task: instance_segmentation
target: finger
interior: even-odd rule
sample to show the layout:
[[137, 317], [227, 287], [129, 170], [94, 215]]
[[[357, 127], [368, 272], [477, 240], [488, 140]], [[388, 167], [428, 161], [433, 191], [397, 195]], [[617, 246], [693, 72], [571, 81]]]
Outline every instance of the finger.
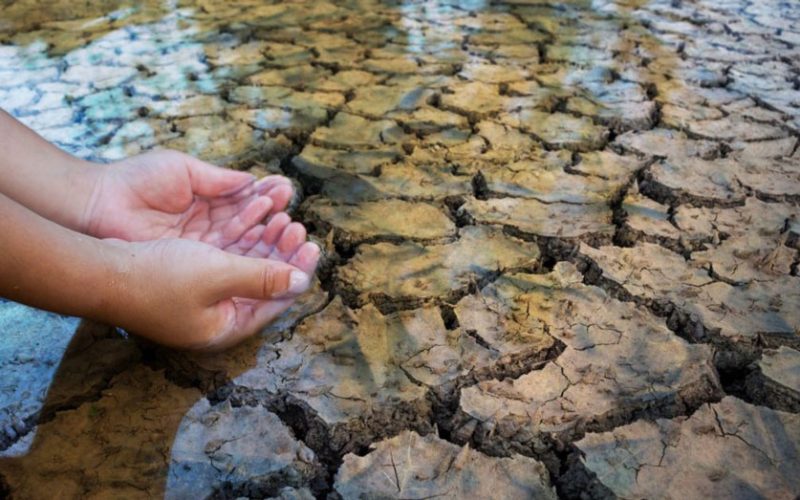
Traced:
[[230, 244], [225, 247], [225, 250], [235, 254], [244, 256], [260, 241], [265, 228], [264, 224], [259, 224], [244, 233], [237, 241]]
[[301, 223], [293, 222], [285, 228], [273, 250], [270, 257], [278, 260], [287, 261], [306, 240], [307, 233], [305, 228]]
[[253, 311], [249, 317], [233, 331], [226, 335], [207, 349], [211, 351], [217, 351], [225, 349], [240, 342], [256, 333], [267, 324], [274, 320], [279, 315], [289, 308], [295, 302], [295, 298], [289, 299], [279, 299], [262, 302], [253, 306]]
[[321, 253], [320, 247], [316, 243], [310, 242], [306, 242], [301, 245], [288, 262], [290, 265], [294, 266], [308, 274], [310, 277], [314, 273], [318, 264]]
[[307, 291], [310, 286], [310, 276], [304, 272], [285, 263], [268, 259], [247, 257], [225, 254], [228, 258], [225, 267], [225, 273], [217, 282], [212, 293], [212, 303], [236, 297], [241, 297], [259, 300], [267, 300], [279, 298], [289, 298]]
[[222, 196], [235, 192], [250, 184], [255, 182], [255, 178], [252, 174], [218, 167], [207, 163], [187, 155], [183, 155], [185, 161], [185, 165], [189, 173], [191, 186], [194, 193], [203, 196], [211, 197]]
[[254, 308], [252, 316], [247, 326], [252, 329], [259, 330], [272, 321], [280, 314], [290, 307], [296, 300], [296, 298], [291, 298], [289, 299], [280, 299], [258, 303]]
[[235, 205], [244, 201], [250, 200], [254, 197], [259, 195], [252, 184], [246, 184], [237, 190], [231, 192], [227, 192], [208, 199], [209, 203], [212, 209], [214, 208], [231, 205]]
[[260, 194], [264, 194], [271, 189], [277, 186], [284, 185], [292, 186], [291, 180], [286, 177], [279, 175], [270, 175], [256, 181], [254, 185], [256, 192]]
[[235, 195], [231, 196], [219, 197], [208, 202], [210, 208], [209, 219], [215, 222], [223, 222], [232, 218], [246, 208], [257, 197], [251, 194], [246, 196], [243, 195], [244, 192], [250, 191], [248, 187]]
[[273, 209], [274, 212], [283, 211], [288, 205], [294, 193], [293, 185], [280, 184], [269, 189], [265, 194], [271, 198], [274, 204]]
[[[295, 298], [276, 299], [258, 302], [252, 305], [252, 309], [243, 322], [233, 331], [220, 340], [220, 343], [213, 346], [214, 350], [223, 349], [236, 344], [258, 331], [277, 317], [286, 310], [295, 302]], [[297, 250], [290, 260], [290, 264], [312, 276], [318, 263], [319, 257], [321, 252], [319, 246], [312, 242], [306, 242]]]
[[267, 257], [273, 252], [275, 245], [286, 227], [291, 222], [291, 218], [284, 212], [273, 215], [267, 223], [261, 239], [255, 246], [251, 248], [247, 255], [254, 257]]
[[283, 211], [272, 216], [267, 223], [263, 238], [265, 242], [271, 245], [275, 245], [286, 228], [291, 222], [291, 217]]
[[254, 200], [228, 222], [224, 227], [222, 233], [223, 242], [229, 242], [238, 240], [244, 233], [262, 221], [272, 209], [273, 203], [269, 197], [259, 197]]

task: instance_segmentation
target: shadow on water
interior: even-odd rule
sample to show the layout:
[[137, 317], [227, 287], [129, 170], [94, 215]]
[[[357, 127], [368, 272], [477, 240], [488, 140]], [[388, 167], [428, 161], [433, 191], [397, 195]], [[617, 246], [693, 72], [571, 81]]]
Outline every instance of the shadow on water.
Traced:
[[[649, 88], [645, 60], [659, 59], [662, 67], [675, 58], [631, 15], [643, 2], [542, 2], [519, 6], [493, 5], [477, 1], [448, 4], [430, 2], [275, 4], [259, 2], [149, 2], [57, 3], [47, 6], [27, 1], [4, 2], [0, 7], [0, 104], [58, 145], [81, 156], [110, 161], [154, 147], [173, 147], [222, 164], [285, 172], [304, 181], [308, 191], [350, 204], [387, 197], [423, 181], [459, 195], [470, 194], [469, 183], [452, 182], [452, 166], [409, 162], [417, 140], [439, 146], [469, 139], [440, 124], [414, 128], [408, 114], [416, 107], [430, 109], [452, 86], [467, 81], [463, 69], [474, 63], [502, 66], [516, 54], [530, 54], [533, 46], [542, 59], [528, 61], [528, 84], [568, 91], [549, 112], [586, 115], [620, 133], [642, 123], [616, 112], [621, 94], [639, 102]], [[112, 330], [87, 323], [78, 328], [57, 370], [31, 372], [39, 385], [51, 389], [14, 397], [32, 400], [17, 434], [25, 435], [4, 451], [0, 472], [15, 487], [48, 495], [79, 496], [93, 490], [137, 496], [161, 496], [168, 487], [188, 487], [179, 479], [185, 465], [170, 461], [172, 446], [184, 441], [185, 416], [204, 401], [202, 396], [228, 383], [262, 383], [283, 392], [292, 389], [260, 378], [281, 354], [273, 342], [293, 327], [287, 318], [262, 336], [213, 358], [173, 353], [122, 338]], [[352, 365], [348, 376], [375, 393], [404, 360], [394, 359], [391, 351], [371, 351], [370, 343], [354, 338], [330, 350], [345, 351]], [[341, 110], [391, 119], [381, 128], [333, 127]], [[318, 311], [326, 302], [322, 292], [287, 316], [292, 320]], [[394, 328], [392, 342], [413, 353], [416, 337], [402, 328]], [[4, 371], [31, 363], [18, 352], [2, 351]], [[383, 93], [356, 112], [347, 104], [374, 88]], [[416, 179], [392, 174], [401, 168], [415, 169]], [[495, 98], [508, 91], [501, 83], [491, 83]], [[373, 428], [367, 442], [388, 432]], [[331, 146], [324, 156], [312, 151], [319, 146]], [[39, 74], [30, 83], [21, 71]], [[320, 129], [333, 130], [338, 137], [325, 136]]]

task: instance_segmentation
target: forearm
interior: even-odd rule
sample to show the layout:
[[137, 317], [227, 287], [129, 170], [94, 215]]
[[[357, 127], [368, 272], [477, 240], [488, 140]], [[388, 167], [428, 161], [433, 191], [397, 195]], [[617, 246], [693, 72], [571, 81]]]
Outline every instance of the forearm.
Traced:
[[79, 232], [85, 232], [87, 210], [102, 166], [76, 158], [61, 150], [0, 109], [0, 192], [45, 218]]
[[117, 296], [116, 284], [119, 280], [122, 260], [122, 250], [103, 241], [67, 229], [38, 215], [0, 193], [0, 291], [0, 296], [36, 307], [64, 314], [84, 317], [108, 322], [113, 318]]

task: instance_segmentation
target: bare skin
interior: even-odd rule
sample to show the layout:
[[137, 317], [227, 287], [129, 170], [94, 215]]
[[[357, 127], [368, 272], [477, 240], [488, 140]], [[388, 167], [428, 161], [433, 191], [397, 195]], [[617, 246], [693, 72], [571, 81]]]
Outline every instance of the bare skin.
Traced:
[[141, 241], [165, 238], [183, 238], [201, 241], [223, 249], [235, 242], [248, 230], [267, 217], [283, 210], [293, 195], [292, 183], [283, 176], [270, 176], [257, 181], [250, 174], [218, 168], [179, 152], [158, 150], [118, 162], [99, 170], [92, 195], [87, 202], [80, 226], [86, 233], [99, 237], [112, 237], [133, 241]]
[[258, 181], [248, 174], [218, 168], [176, 151], [156, 151], [107, 166], [77, 160], [56, 148], [0, 110], [0, 230], [4, 236], [0, 244], [0, 296], [49, 310], [94, 319], [117, 325], [162, 344], [178, 348], [217, 349], [228, 347], [253, 334], [290, 306], [296, 296], [307, 289], [319, 257], [319, 247], [307, 241], [305, 228], [282, 213], [293, 193], [290, 181], [275, 175]]

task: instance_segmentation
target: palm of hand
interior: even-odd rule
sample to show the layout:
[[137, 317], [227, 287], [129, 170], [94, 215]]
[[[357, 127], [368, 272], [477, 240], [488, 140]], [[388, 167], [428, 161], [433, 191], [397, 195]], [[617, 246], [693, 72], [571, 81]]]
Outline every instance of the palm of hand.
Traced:
[[108, 167], [91, 206], [87, 224], [90, 234], [103, 238], [113, 237], [129, 241], [142, 241], [169, 238], [182, 238], [204, 242], [222, 249], [234, 247], [244, 234], [259, 224], [265, 217], [283, 210], [292, 196], [292, 187], [289, 180], [280, 176], [270, 176], [257, 182], [248, 174], [211, 166], [184, 154], [171, 151], [156, 151], [128, 159]]
[[[306, 241], [307, 234], [303, 225], [290, 220], [286, 213], [281, 212], [271, 217], [266, 224], [257, 224], [248, 230], [234, 243], [223, 249], [227, 252], [246, 257], [278, 261], [288, 264], [310, 276], [314, 274], [320, 255], [320, 248], [314, 243]], [[205, 319], [193, 333], [206, 328], [218, 329], [211, 336], [216, 339], [212, 344], [206, 345], [207, 349], [217, 350], [232, 346], [256, 332], [291, 306], [296, 301], [297, 296], [261, 298], [251, 298], [225, 295], [205, 308]], [[215, 260], [214, 252], [220, 252], [208, 245], [181, 239], [164, 239], [147, 242], [165, 254], [156, 261], [172, 263], [192, 261], [192, 266], [202, 269], [205, 264]], [[169, 334], [161, 336], [160, 342], [172, 343]], [[248, 273], [247, 281], [252, 279], [253, 273]]]
[[[310, 276], [315, 272], [320, 255], [320, 249], [316, 244], [306, 241], [306, 230], [302, 224], [291, 222], [288, 214], [280, 213], [270, 219], [266, 226], [259, 225], [246, 232], [237, 243], [227, 248], [230, 252], [245, 256], [283, 261], [301, 270]], [[291, 306], [296, 298], [265, 300], [235, 297], [219, 302], [216, 307], [224, 314], [232, 313], [235, 319], [232, 324], [232, 330], [225, 333], [225, 341], [217, 347], [226, 347], [234, 344], [258, 330], [263, 325], [269, 322]]]
[[[156, 151], [125, 160], [109, 168], [89, 209], [87, 228], [91, 234], [103, 238], [117, 238], [128, 241], [142, 241], [177, 238], [199, 241], [241, 256], [278, 260], [289, 264], [311, 275], [316, 268], [320, 253], [319, 246], [306, 241], [307, 233], [302, 224], [292, 222], [289, 216], [283, 212], [293, 193], [290, 181], [282, 176], [271, 176], [257, 182], [248, 174], [213, 167], [184, 154], [171, 151]], [[276, 317], [294, 302], [294, 298], [263, 300], [234, 297], [219, 301], [213, 307], [221, 317], [233, 317], [220, 348], [234, 344]]]

